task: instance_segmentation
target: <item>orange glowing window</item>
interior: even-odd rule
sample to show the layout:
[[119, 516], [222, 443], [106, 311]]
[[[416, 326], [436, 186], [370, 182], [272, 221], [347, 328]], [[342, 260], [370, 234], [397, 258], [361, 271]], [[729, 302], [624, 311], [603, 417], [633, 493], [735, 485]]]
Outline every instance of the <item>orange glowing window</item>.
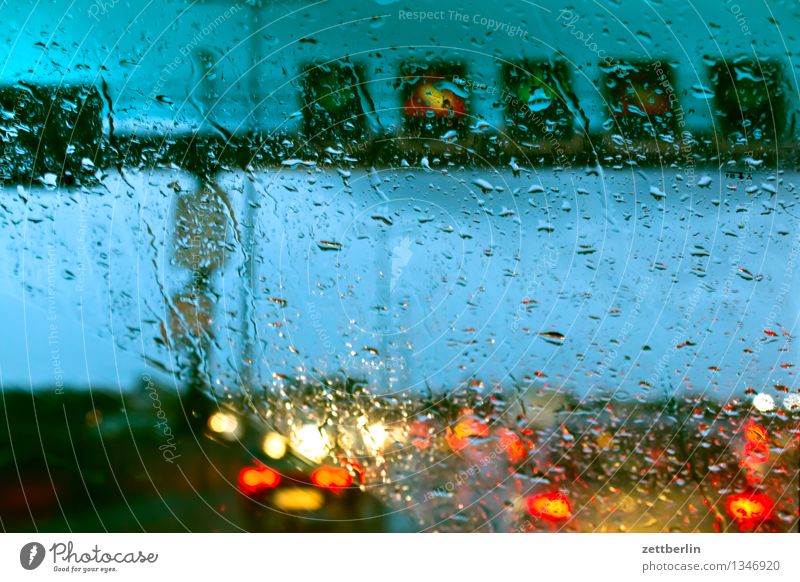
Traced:
[[568, 499], [562, 492], [551, 492], [532, 495], [526, 499], [527, 511], [535, 518], [542, 518], [554, 521], [560, 521], [568, 519], [571, 515], [572, 510]]
[[274, 470], [264, 466], [259, 467], [246, 467], [240, 471], [238, 479], [239, 486], [242, 491], [249, 494], [257, 494], [276, 487], [280, 482], [280, 474]]
[[737, 522], [744, 527], [752, 527], [763, 521], [770, 519], [774, 509], [774, 504], [771, 498], [764, 494], [751, 493], [749, 494], [734, 494], [728, 497], [726, 504], [726, 508], [729, 515]]
[[352, 477], [346, 469], [327, 465], [323, 465], [315, 470], [311, 476], [312, 483], [317, 486], [326, 489], [336, 492], [342, 489], [349, 487], [352, 483]]

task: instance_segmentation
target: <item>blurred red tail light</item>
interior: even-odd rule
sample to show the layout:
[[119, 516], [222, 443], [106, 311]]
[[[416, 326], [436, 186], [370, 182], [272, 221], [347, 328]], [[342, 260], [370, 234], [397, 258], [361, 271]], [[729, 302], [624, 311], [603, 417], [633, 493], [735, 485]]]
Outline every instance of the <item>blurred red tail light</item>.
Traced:
[[244, 493], [251, 494], [257, 494], [276, 487], [280, 482], [280, 475], [277, 471], [265, 466], [259, 467], [247, 467], [241, 470], [238, 477], [238, 483], [240, 488]]
[[352, 484], [352, 477], [346, 469], [327, 465], [323, 465], [315, 470], [311, 476], [312, 483], [317, 486], [335, 492], [348, 487]]

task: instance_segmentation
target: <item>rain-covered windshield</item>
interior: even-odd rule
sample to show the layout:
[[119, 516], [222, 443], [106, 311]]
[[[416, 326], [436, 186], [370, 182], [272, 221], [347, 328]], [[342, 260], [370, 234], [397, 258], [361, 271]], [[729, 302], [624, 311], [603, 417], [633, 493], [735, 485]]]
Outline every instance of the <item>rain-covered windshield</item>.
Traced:
[[798, 531], [800, 396], [797, 365], [799, 215], [797, 46], [800, 18], [796, 3], [677, 2], [464, 2], [233, 0], [138, 2], [50, 0], [2, 5], [0, 91], [0, 301], [1, 469], [15, 478], [0, 488], [0, 527], [133, 530], [626, 531]]

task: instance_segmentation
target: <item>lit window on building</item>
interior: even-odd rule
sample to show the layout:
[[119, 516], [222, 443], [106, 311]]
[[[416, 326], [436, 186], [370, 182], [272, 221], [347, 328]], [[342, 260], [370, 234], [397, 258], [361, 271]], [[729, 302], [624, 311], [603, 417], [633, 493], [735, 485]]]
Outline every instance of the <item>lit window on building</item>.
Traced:
[[413, 135], [439, 138], [448, 131], [460, 129], [467, 123], [469, 96], [464, 79], [464, 69], [459, 65], [433, 65], [425, 66], [412, 64], [404, 67], [400, 87], [402, 94], [404, 115], [407, 129]]

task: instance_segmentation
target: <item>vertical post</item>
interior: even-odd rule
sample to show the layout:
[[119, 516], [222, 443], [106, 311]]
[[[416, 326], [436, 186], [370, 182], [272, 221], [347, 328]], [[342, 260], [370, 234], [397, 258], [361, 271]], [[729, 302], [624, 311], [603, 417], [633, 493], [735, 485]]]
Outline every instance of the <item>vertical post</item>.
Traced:
[[[247, 174], [247, 169], [243, 168], [245, 204], [242, 238], [245, 278], [242, 285], [240, 300], [240, 310], [242, 337], [241, 369], [240, 380], [247, 391], [252, 390], [257, 378], [255, 367], [261, 363], [256, 361], [255, 348], [256, 324], [253, 315], [255, 296], [255, 232], [257, 216], [257, 193], [253, 181]], [[250, 5], [252, 26], [250, 33], [251, 66], [248, 79], [251, 109], [247, 126], [248, 132], [252, 139], [256, 139], [257, 124], [252, 120], [261, 101], [258, 80], [258, 66], [257, 61], [261, 52], [258, 32], [260, 28], [259, 9], [262, 3], [256, 2]]]

